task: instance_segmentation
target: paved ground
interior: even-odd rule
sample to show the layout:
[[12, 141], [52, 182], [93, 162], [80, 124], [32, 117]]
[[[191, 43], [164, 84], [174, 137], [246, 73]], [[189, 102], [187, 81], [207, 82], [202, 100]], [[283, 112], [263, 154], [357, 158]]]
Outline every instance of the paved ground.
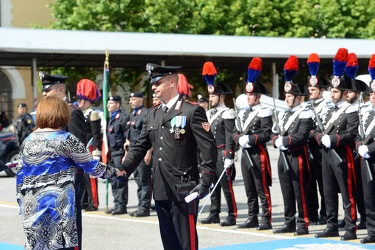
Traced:
[[[359, 240], [367, 235], [366, 230], [358, 230], [358, 240], [343, 242], [337, 237], [329, 239], [314, 239], [315, 233], [323, 230], [324, 226], [310, 225], [310, 235], [302, 237], [296, 237], [291, 234], [274, 235], [271, 230], [260, 232], [254, 229], [239, 229], [235, 226], [227, 227], [222, 227], [216, 224], [212, 225], [206, 225], [198, 224], [199, 244], [201, 249], [255, 249], [259, 250], [278, 249], [288, 250], [295, 249], [311, 249], [315, 250], [326, 249], [375, 249], [375, 244], [365, 245], [359, 244]], [[150, 217], [142, 218], [133, 218], [128, 215], [112, 216], [104, 213], [106, 196], [104, 180], [99, 180], [99, 186], [100, 210], [95, 212], [83, 212], [84, 236], [83, 250], [104, 249], [163, 249], [160, 239], [156, 212], [152, 211]], [[24, 242], [24, 237], [18, 213], [18, 209], [15, 199], [15, 179], [0, 174], [0, 249], [21, 249]], [[280, 227], [283, 223], [283, 203], [276, 169], [277, 151], [269, 147], [273, 172], [273, 185], [271, 189], [271, 194], [273, 206], [273, 228]], [[237, 176], [234, 187], [239, 214], [237, 221], [238, 225], [246, 220], [247, 214], [246, 198], [239, 163], [237, 163]], [[130, 212], [136, 209], [137, 202], [135, 181], [131, 180], [129, 184], [129, 200], [128, 211]], [[207, 205], [198, 219], [203, 219], [208, 215], [210, 202]], [[221, 219], [224, 220], [227, 215], [223, 196]], [[109, 207], [112, 207], [112, 197], [109, 193]], [[339, 219], [344, 218], [341, 211]], [[340, 236], [344, 233], [341, 229]], [[202, 200], [201, 205], [206, 201]]]

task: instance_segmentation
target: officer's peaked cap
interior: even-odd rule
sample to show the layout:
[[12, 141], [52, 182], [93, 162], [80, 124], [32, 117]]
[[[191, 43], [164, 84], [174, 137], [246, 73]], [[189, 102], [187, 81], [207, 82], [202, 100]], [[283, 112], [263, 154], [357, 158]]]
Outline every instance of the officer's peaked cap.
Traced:
[[41, 71], [39, 73], [39, 77], [42, 82], [42, 89], [43, 91], [51, 87], [52, 85], [57, 84], [65, 84], [67, 79], [68, 79], [68, 76], [60, 75], [50, 75]]
[[146, 66], [146, 70], [151, 77], [151, 79], [150, 83], [153, 84], [153, 83], [158, 81], [164, 77], [168, 75], [175, 74], [183, 67], [181, 66], [161, 66], [156, 64], [150, 63], [149, 62]]
[[143, 98], [143, 93], [141, 92], [132, 92], [131, 94], [130, 92], [129, 98], [134, 97], [139, 98]]
[[113, 101], [121, 103], [121, 97], [117, 95], [112, 96], [108, 97], [108, 101], [112, 100]]

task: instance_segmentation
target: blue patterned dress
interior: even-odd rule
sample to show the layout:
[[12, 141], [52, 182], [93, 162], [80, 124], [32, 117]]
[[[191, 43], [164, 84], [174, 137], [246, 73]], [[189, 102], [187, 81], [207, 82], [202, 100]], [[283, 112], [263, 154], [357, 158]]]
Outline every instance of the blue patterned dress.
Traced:
[[73, 247], [78, 245], [75, 216], [75, 196], [74, 181], [76, 170], [79, 166], [86, 172], [93, 176], [107, 178], [114, 176], [117, 170], [94, 160], [86, 148], [75, 136], [65, 131], [49, 131], [47, 132], [34, 132], [27, 137], [23, 143], [20, 150], [19, 169], [16, 180], [17, 198], [20, 208], [20, 213], [24, 230], [26, 237], [25, 249], [56, 249]]

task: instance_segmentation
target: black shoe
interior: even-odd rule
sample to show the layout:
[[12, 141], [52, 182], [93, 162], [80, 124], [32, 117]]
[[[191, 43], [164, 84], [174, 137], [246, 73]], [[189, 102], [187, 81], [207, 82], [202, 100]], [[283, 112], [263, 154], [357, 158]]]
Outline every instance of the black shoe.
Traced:
[[368, 235], [368, 236], [360, 240], [362, 241], [360, 241], [362, 244], [375, 243], [375, 236], [372, 236]]
[[268, 230], [272, 229], [272, 226], [270, 222], [265, 222], [261, 223], [257, 229], [257, 230], [261, 231], [262, 230]]
[[285, 233], [290, 233], [295, 231], [295, 227], [291, 227], [286, 225], [281, 226], [283, 227], [277, 229], [272, 232], [276, 234]]
[[136, 210], [136, 211], [129, 214], [130, 216], [135, 217], [146, 217], [150, 216], [150, 211], [146, 211]]
[[367, 228], [366, 225], [366, 220], [362, 220], [361, 218], [359, 225], [358, 223], [358, 229], [366, 229]]
[[234, 217], [230, 216], [229, 216], [221, 223], [219, 224], [222, 226], [231, 226], [236, 225], [236, 219]]
[[333, 237], [337, 237], [339, 236], [338, 229], [334, 230], [336, 229], [330, 229], [326, 228], [323, 232], [320, 232], [315, 235], [316, 238], [322, 238]]
[[242, 224], [240, 224], [236, 227], [241, 228], [255, 228], [259, 226], [258, 221], [257, 219], [248, 219]]
[[92, 211], [97, 211], [98, 209], [99, 208], [91, 207], [92, 206], [85, 208], [85, 211], [89, 212]]
[[116, 208], [116, 209], [112, 211], [112, 215], [127, 214], [127, 209], [124, 207], [120, 207], [122, 208]]
[[220, 220], [219, 215], [215, 214], [214, 216], [214, 214], [210, 214], [206, 219], [199, 221], [203, 224], [211, 224], [220, 223]]
[[338, 227], [341, 228], [345, 227], [346, 223], [344, 218], [343, 220], [342, 220], [338, 223]]
[[341, 240], [345, 241], [349, 240], [353, 240], [357, 239], [357, 236], [355, 232], [348, 230], [347, 229], [345, 233], [341, 238]]
[[305, 235], [309, 234], [308, 228], [297, 227], [296, 231], [294, 233], [295, 236]]
[[317, 222], [316, 221], [316, 225], [326, 225], [327, 224], [327, 220], [326, 216], [320, 216]]
[[117, 208], [113, 208], [103, 211], [107, 214], [112, 214], [112, 210], [113, 211]]

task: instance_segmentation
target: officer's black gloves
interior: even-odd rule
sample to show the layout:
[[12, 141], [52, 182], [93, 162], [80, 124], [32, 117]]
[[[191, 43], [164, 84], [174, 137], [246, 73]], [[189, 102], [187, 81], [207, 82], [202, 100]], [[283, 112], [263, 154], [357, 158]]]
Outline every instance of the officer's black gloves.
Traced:
[[201, 183], [199, 184], [193, 189], [188, 193], [190, 194], [196, 192], [198, 192], [198, 196], [200, 200], [201, 199], [208, 195], [209, 193], [209, 186], [204, 185]]

